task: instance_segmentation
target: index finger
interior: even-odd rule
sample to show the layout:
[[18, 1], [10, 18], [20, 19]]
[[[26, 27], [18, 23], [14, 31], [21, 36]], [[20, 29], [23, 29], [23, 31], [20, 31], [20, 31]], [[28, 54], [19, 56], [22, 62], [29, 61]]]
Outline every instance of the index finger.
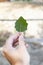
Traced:
[[12, 46], [13, 41], [15, 41], [20, 34], [18, 33], [16, 34], [14, 36], [14, 34], [9, 37], [6, 41], [5, 45], [10, 46]]

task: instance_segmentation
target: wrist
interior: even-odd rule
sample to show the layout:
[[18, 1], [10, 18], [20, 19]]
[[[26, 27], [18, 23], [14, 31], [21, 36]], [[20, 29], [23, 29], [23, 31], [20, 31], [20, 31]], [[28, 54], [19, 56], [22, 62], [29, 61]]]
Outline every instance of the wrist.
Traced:
[[20, 60], [17, 61], [12, 64], [13, 65], [23, 65], [23, 62]]
[[23, 65], [23, 64], [19, 62], [17, 63], [11, 65]]

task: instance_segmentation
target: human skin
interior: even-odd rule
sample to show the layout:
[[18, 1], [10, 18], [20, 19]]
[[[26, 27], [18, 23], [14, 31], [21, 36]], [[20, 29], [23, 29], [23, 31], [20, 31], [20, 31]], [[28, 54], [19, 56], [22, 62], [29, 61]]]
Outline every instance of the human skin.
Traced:
[[[11, 65], [29, 65], [29, 62], [30, 62], [30, 55], [28, 53], [25, 45], [24, 39], [22, 34], [11, 35], [6, 42], [5, 45], [3, 46], [3, 54], [10, 63]], [[17, 38], [18, 37], [18, 41], [15, 43], [18, 44], [17, 46], [12, 46], [13, 43]], [[19, 36], [19, 37], [18, 36]]]

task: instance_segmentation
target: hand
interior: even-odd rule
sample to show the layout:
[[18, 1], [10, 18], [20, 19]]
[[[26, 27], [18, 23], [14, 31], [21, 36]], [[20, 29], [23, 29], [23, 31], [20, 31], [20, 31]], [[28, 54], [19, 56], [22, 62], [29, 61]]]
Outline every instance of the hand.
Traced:
[[[29, 65], [30, 59], [30, 57], [26, 49], [26, 48], [23, 36], [19, 34], [14, 35], [10, 36], [3, 47], [3, 51], [4, 55], [11, 64], [14, 65], [17, 63], [20, 62], [18, 63], [22, 63], [22, 65]], [[19, 64], [17, 64], [17, 65], [18, 65]]]

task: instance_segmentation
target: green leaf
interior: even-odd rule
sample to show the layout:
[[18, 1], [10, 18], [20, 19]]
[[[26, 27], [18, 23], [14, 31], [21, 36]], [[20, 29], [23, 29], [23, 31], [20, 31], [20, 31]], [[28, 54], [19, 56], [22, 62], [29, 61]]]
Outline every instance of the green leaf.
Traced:
[[16, 30], [19, 32], [25, 32], [23, 31], [27, 30], [27, 25], [28, 25], [25, 19], [21, 16], [16, 22], [15, 25]]

